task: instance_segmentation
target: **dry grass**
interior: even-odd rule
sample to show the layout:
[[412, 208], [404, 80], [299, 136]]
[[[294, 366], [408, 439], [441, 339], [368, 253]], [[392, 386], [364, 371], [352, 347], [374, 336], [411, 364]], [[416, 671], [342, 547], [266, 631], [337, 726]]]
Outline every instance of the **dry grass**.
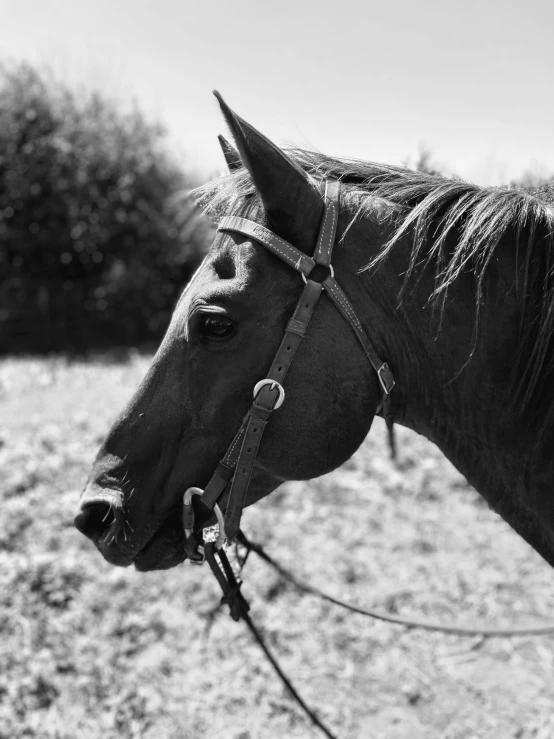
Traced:
[[[62, 360], [3, 360], [0, 367], [0, 739], [122, 739], [269, 739], [318, 736], [286, 695], [241, 624], [233, 624], [224, 611], [212, 611], [220, 596], [206, 569], [184, 565], [168, 572], [142, 574], [110, 567], [70, 525], [90, 463], [111, 420], [135, 388], [150, 359], [136, 356], [123, 361], [67, 364]], [[396, 612], [476, 624], [541, 623], [554, 618], [554, 578], [552, 570], [494, 514], [430, 444], [403, 429], [399, 434], [401, 462], [397, 469], [387, 458], [384, 429], [376, 423], [369, 439], [351, 461], [337, 472], [308, 484], [289, 484], [245, 513], [245, 531], [298, 574], [338, 596]], [[548, 739], [554, 736], [554, 637], [481, 640], [412, 632], [344, 613], [313, 598], [300, 597], [252, 556], [244, 574], [253, 615], [304, 696], [343, 739], [463, 739], [508, 737]]]

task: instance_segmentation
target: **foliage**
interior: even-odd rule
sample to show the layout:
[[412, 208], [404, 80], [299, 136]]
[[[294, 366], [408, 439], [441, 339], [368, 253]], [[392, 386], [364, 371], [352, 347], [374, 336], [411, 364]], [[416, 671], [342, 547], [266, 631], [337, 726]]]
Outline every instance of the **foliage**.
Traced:
[[161, 336], [180, 289], [198, 260], [205, 229], [191, 205], [180, 195], [189, 184], [184, 172], [166, 153], [163, 129], [146, 121], [138, 109], [125, 112], [98, 93], [80, 95], [28, 65], [0, 66], [0, 331], [0, 351], [22, 348], [47, 350], [69, 345], [81, 350], [98, 341], [128, 343]]
[[526, 190], [532, 190], [536, 188], [541, 188], [545, 186], [552, 185], [554, 182], [554, 173], [541, 172], [533, 168], [524, 172], [516, 179], [510, 182], [510, 186], [520, 188]]
[[410, 158], [405, 162], [405, 166], [410, 169], [432, 175], [442, 175], [447, 176], [443, 166], [436, 164], [432, 151], [421, 143], [417, 156], [414, 161]]

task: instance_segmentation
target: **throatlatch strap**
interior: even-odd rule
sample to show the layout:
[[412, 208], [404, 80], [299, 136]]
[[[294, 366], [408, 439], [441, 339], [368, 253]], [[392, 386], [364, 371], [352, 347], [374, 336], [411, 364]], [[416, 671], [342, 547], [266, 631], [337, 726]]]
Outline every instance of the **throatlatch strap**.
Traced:
[[328, 295], [341, 313], [347, 320], [353, 329], [356, 336], [370, 363], [378, 375], [380, 383], [385, 394], [388, 395], [394, 386], [394, 378], [387, 364], [381, 360], [363, 327], [354, 309], [346, 295], [337, 282], [331, 275], [324, 280], [323, 285]]

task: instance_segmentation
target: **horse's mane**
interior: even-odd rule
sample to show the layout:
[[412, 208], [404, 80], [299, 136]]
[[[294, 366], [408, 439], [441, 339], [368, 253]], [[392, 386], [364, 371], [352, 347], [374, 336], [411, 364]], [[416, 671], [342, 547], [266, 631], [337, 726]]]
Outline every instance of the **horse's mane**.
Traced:
[[[391, 238], [364, 269], [371, 269], [381, 264], [404, 235], [410, 233], [412, 247], [405, 283], [424, 266], [435, 265], [435, 282], [430, 301], [439, 304], [442, 313], [449, 287], [463, 273], [472, 272], [476, 286], [475, 300], [477, 319], [482, 301], [487, 267], [504, 237], [511, 237], [517, 268], [516, 289], [521, 312], [518, 358], [514, 367], [511, 399], [524, 414], [534, 418], [539, 414], [546, 425], [554, 419], [554, 185], [527, 190], [515, 187], [482, 187], [460, 180], [394, 166], [356, 160], [332, 158], [319, 153], [290, 148], [286, 153], [320, 185], [326, 178], [341, 180], [343, 196], [356, 202], [354, 220], [363, 217], [375, 218], [375, 198], [381, 198], [393, 204], [394, 229]], [[215, 220], [256, 198], [256, 191], [247, 170], [243, 167], [195, 190], [193, 194], [204, 211]]]

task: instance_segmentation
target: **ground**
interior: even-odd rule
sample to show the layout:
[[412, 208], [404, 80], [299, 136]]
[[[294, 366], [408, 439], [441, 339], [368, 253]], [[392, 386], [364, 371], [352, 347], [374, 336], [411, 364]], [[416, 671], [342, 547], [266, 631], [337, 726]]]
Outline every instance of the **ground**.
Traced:
[[[139, 573], [109, 566], [72, 525], [80, 492], [97, 449], [113, 418], [135, 389], [151, 358], [134, 355], [70, 363], [63, 359], [5, 359], [0, 364], [0, 739], [201, 739], [288, 739], [320, 736], [291, 701], [242, 624], [233, 623], [218, 605], [219, 595], [207, 569], [184, 564], [168, 572]], [[475, 625], [521, 625], [554, 622], [554, 571], [496, 516], [431, 444], [408, 431], [398, 429], [399, 465], [388, 459], [384, 428], [377, 422], [361, 449], [343, 468], [314, 482], [288, 484], [244, 513], [244, 530], [299, 576], [343, 599], [396, 613]], [[341, 739], [459, 739], [488, 738], [549, 739], [554, 736], [554, 636], [483, 640], [413, 631], [364, 619], [294, 591], [253, 555], [243, 573], [252, 615], [305, 699]]]

